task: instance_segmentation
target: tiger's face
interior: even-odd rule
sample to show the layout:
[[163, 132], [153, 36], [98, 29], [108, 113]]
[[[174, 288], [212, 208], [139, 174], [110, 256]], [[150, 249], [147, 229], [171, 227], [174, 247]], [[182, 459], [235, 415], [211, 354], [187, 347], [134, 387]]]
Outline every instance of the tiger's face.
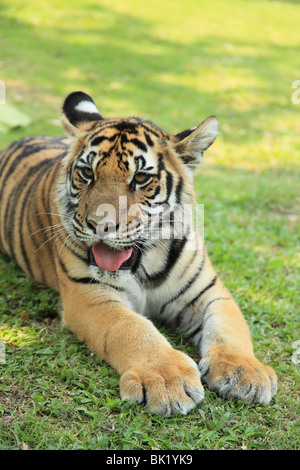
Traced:
[[192, 180], [192, 171], [200, 162], [203, 152], [213, 141], [217, 134], [217, 122], [215, 117], [209, 118], [196, 128], [173, 136], [167, 134], [151, 123], [137, 118], [115, 119], [102, 119], [92, 99], [82, 92], [75, 92], [68, 96], [63, 104], [62, 115], [64, 128], [73, 140], [70, 150], [64, 159], [64, 171], [60, 178], [58, 203], [60, 212], [70, 237], [90, 249], [96, 264], [104, 270], [115, 271], [125, 264], [130, 266], [137, 249], [160, 242], [166, 219], [169, 223], [168, 232], [170, 237], [174, 236], [176, 221], [176, 210], [194, 202], [194, 194]]

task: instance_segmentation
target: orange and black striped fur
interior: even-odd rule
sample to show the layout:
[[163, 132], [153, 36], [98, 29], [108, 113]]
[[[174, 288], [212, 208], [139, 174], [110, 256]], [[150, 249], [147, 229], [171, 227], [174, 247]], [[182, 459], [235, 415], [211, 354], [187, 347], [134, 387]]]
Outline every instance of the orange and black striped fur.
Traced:
[[[16, 261], [29, 276], [60, 292], [63, 322], [96, 353], [119, 372], [121, 397], [136, 403], [147, 402], [150, 411], [167, 416], [174, 413], [186, 414], [204, 398], [201, 381], [221, 395], [254, 403], [267, 404], [275, 394], [277, 380], [273, 370], [261, 364], [254, 356], [249, 330], [236, 303], [212, 267], [200, 235], [174, 237], [175, 218], [170, 217], [170, 237], [146, 237], [142, 229], [147, 207], [166, 204], [170, 209], [194, 203], [193, 170], [200, 163], [203, 153], [213, 142], [217, 134], [217, 121], [215, 117], [208, 118], [197, 127], [173, 136], [164, 132], [151, 123], [136, 118], [118, 119], [105, 119], [101, 117], [92, 99], [82, 92], [74, 92], [65, 99], [62, 109], [62, 122], [68, 138], [31, 137], [12, 143], [0, 156], [0, 250]], [[183, 353], [173, 348], [152, 323], [153, 319], [162, 321], [182, 332], [199, 348], [201, 359], [199, 365]], [[111, 220], [98, 206], [115, 208], [116, 218]], [[165, 225], [159, 217], [156, 229], [164, 231]], [[129, 211], [134, 206], [135, 214]], [[120, 210], [121, 200], [125, 202]]]

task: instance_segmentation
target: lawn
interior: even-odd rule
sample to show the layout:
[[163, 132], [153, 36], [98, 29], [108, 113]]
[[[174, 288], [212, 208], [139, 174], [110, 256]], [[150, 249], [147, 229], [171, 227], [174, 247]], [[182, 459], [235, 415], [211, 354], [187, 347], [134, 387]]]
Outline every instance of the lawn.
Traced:
[[[0, 449], [111, 449], [115, 450], [270, 449], [299, 449], [299, 370], [300, 358], [299, 329], [300, 307], [299, 295], [300, 273], [300, 120], [300, 105], [292, 102], [292, 82], [300, 79], [299, 58], [300, 1], [232, 0], [150, 0], [146, 2], [127, 0], [48, 1], [46, 6], [37, 0], [0, 0], [0, 79], [6, 84], [6, 101], [31, 117], [31, 124], [0, 135], [0, 149], [22, 136], [42, 134], [63, 135], [59, 123], [59, 111], [62, 100], [70, 91], [81, 90], [91, 93], [104, 117], [135, 115], [151, 120], [172, 134], [196, 125], [213, 113], [220, 119], [220, 135], [209, 151], [195, 178], [198, 200], [205, 208], [205, 239], [213, 264], [239, 303], [250, 326], [258, 359], [275, 368], [279, 378], [279, 392], [269, 406], [252, 406], [224, 400], [207, 390], [204, 401], [186, 417], [163, 418], [149, 414], [146, 408], [130, 405], [119, 398], [118, 374], [97, 358], [67, 330], [63, 328], [57, 315], [58, 299], [55, 293], [27, 278], [12, 261], [0, 256], [0, 338], [5, 344], [6, 362], [0, 365]], [[184, 339], [158, 325], [175, 347], [189, 353], [196, 361], [199, 355]], [[5, 105], [0, 103], [0, 113], [5, 113]]]

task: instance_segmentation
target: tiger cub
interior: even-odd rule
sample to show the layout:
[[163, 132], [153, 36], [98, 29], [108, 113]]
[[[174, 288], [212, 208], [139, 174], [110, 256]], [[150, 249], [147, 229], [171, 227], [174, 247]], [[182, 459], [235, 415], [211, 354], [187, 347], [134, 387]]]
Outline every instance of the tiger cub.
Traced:
[[[32, 278], [58, 291], [61, 297], [63, 322], [101, 358], [107, 361], [120, 375], [120, 397], [135, 403], [147, 403], [149, 411], [166, 416], [176, 413], [187, 414], [204, 398], [202, 382], [222, 396], [254, 403], [268, 404], [276, 392], [277, 380], [273, 369], [261, 364], [254, 356], [249, 329], [236, 303], [212, 267], [201, 238], [195, 229], [194, 217], [184, 217], [194, 205], [193, 172], [200, 162], [204, 151], [214, 142], [218, 132], [217, 118], [212, 115], [195, 128], [171, 136], [150, 122], [138, 118], [106, 119], [101, 116], [92, 98], [83, 92], [74, 92], [67, 96], [62, 107], [62, 125], [68, 137], [61, 138], [41, 137], [27, 137], [11, 144], [0, 156], [0, 250], [12, 258]], [[181, 351], [174, 349], [150, 320], [161, 321], [185, 334], [199, 350], [201, 358], [199, 365]]]

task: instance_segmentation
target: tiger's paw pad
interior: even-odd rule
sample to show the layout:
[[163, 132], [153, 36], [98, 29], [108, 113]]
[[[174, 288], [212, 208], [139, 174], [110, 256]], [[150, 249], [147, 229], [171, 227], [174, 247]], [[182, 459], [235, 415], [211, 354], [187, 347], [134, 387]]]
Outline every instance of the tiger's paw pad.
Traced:
[[246, 404], [259, 403], [267, 406], [277, 391], [277, 378], [273, 369], [260, 363], [256, 358], [250, 358], [232, 354], [220, 354], [209, 353], [198, 363], [202, 381], [207, 384], [209, 389], [217, 392], [220, 396], [244, 401]]
[[[121, 376], [120, 383], [121, 398], [126, 399], [133, 403], [146, 403], [150, 412], [165, 416], [176, 414], [187, 415], [204, 397], [204, 391], [200, 379], [200, 375], [195, 363], [181, 352], [175, 351], [181, 356], [179, 361], [166, 363], [157, 365], [151, 364], [147, 364], [143, 367], [140, 366], [129, 370]], [[182, 356], [186, 357], [182, 361]]]

